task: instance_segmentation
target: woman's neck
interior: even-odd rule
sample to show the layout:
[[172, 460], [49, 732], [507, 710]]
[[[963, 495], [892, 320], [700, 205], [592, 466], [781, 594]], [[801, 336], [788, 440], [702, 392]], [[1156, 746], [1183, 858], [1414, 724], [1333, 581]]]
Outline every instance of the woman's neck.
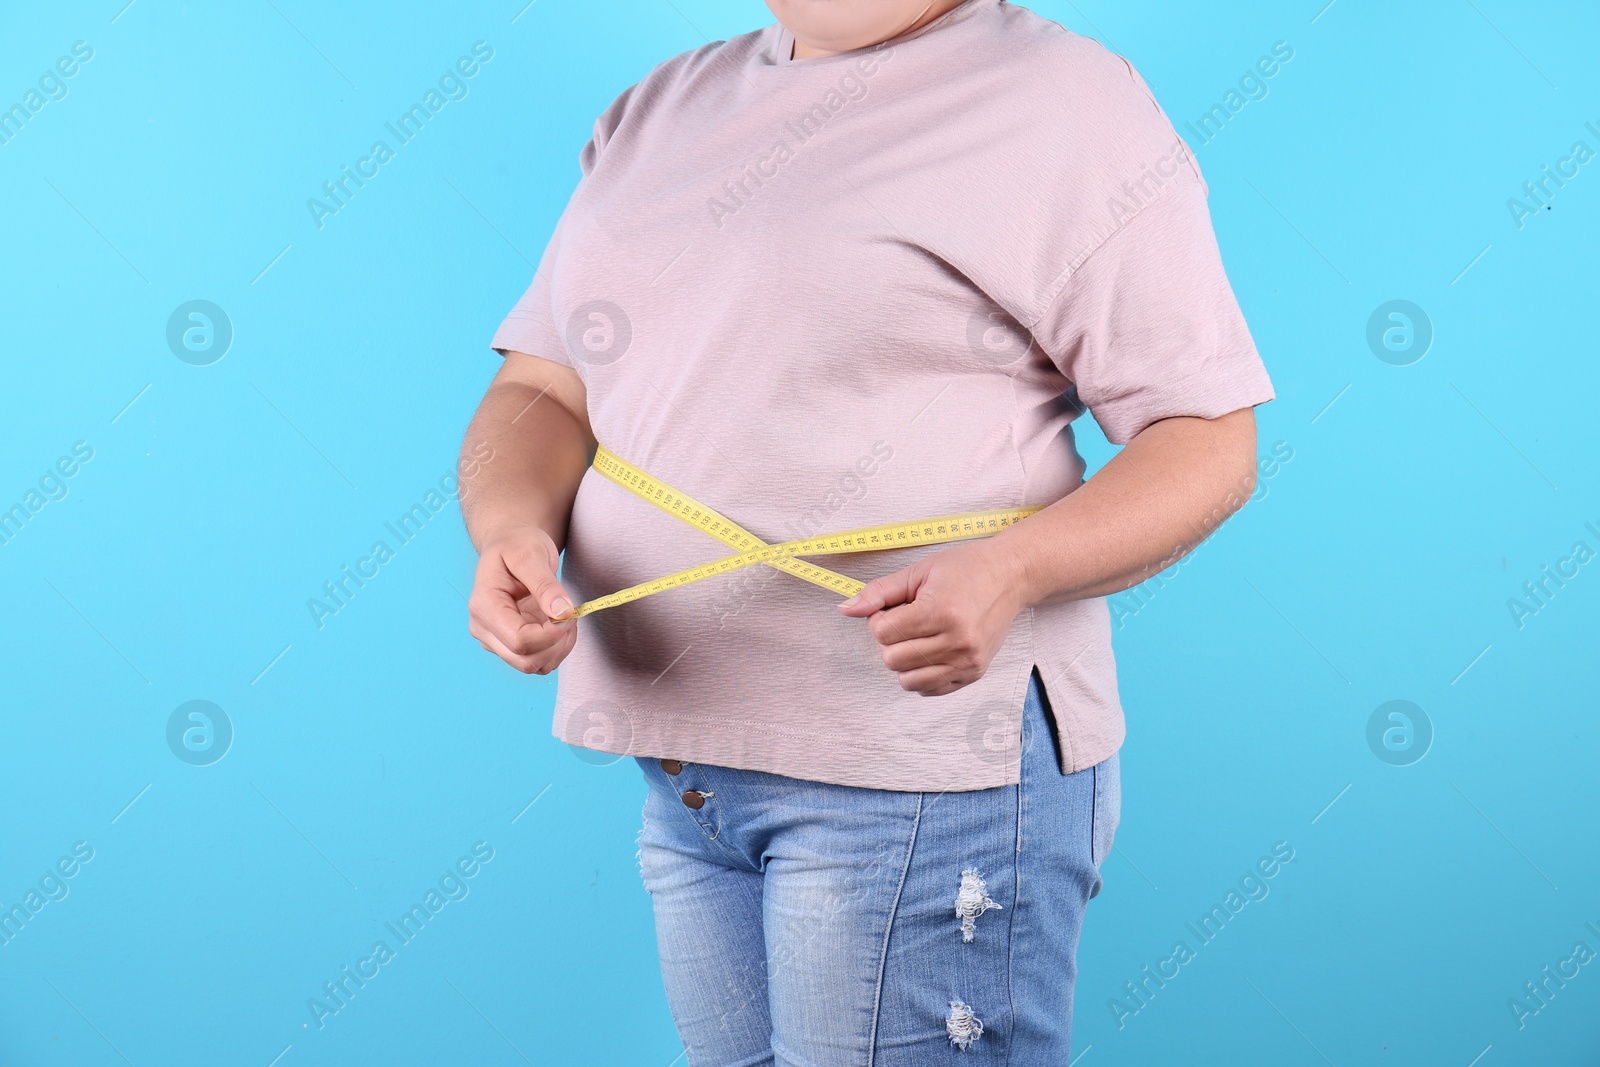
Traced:
[[[853, 47], [859, 48], [868, 47], [911, 32], [927, 24], [960, 4], [964, 0], [931, 0], [928, 4], [907, 24], [875, 40], [863, 42]], [[835, 54], [835, 52], [812, 45], [794, 36], [790, 59], [802, 59]]]

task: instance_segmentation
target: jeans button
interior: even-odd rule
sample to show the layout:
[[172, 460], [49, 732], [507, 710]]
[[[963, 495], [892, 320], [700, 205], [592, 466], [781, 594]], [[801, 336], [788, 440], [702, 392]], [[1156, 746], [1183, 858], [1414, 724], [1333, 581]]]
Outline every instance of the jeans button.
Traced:
[[694, 790], [688, 790], [683, 793], [681, 797], [684, 804], [689, 808], [698, 810], [704, 805], [704, 796], [701, 792]]
[[683, 764], [679, 761], [671, 759], [661, 759], [660, 764], [663, 770], [670, 775], [677, 775], [683, 770]]

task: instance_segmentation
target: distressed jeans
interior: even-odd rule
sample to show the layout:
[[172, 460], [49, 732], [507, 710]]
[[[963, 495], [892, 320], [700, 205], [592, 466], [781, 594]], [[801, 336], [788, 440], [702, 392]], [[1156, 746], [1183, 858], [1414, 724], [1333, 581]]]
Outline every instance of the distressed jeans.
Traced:
[[1035, 673], [1026, 696], [1019, 784], [972, 791], [923, 793], [848, 787], [717, 766], [636, 757], [649, 784], [639, 839], [640, 874], [652, 899], [665, 992], [691, 1067], [931, 1067], [942, 1064], [1060, 1067], [1068, 1063], [1076, 949], [1085, 905], [1101, 888], [1100, 870], [1119, 820], [1120, 792], [1117, 756], [1075, 774], [1063, 775], [1042, 689]]

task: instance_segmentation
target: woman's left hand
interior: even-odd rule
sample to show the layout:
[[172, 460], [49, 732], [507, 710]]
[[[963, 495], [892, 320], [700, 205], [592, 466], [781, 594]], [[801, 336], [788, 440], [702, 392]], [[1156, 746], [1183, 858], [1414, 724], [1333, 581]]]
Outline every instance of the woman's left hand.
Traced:
[[884, 665], [897, 674], [902, 688], [927, 696], [946, 695], [981, 678], [1002, 644], [1016, 615], [1025, 606], [1018, 569], [993, 540], [959, 545], [928, 556], [906, 568], [868, 583], [860, 593], [839, 605], [843, 615], [867, 619], [869, 629], [880, 646]]

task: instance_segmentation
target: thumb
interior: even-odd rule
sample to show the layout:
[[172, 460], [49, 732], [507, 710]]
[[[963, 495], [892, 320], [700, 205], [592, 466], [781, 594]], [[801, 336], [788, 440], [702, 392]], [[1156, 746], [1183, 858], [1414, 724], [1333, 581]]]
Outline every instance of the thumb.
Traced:
[[537, 587], [530, 590], [543, 612], [553, 621], [561, 621], [570, 615], [575, 610], [571, 599], [554, 576], [548, 576]]
[[574, 609], [573, 602], [555, 576], [555, 562], [547, 558], [542, 558], [536, 547], [532, 552], [518, 558], [505, 560], [514, 575], [526, 588], [543, 613], [553, 621], [559, 621], [570, 615]]
[[866, 617], [886, 608], [911, 602], [915, 597], [919, 582], [914, 565], [868, 583], [859, 593], [838, 605], [841, 613], [850, 617]]

